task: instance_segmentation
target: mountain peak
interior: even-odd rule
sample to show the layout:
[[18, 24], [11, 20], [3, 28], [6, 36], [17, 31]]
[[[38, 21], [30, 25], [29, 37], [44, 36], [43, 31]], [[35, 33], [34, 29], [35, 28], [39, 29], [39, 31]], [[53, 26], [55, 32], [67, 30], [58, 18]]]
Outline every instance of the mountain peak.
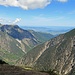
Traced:
[[6, 33], [14, 38], [21, 40], [25, 38], [34, 38], [34, 37], [29, 31], [21, 29], [18, 25], [2, 25], [0, 28], [1, 31], [6, 32]]

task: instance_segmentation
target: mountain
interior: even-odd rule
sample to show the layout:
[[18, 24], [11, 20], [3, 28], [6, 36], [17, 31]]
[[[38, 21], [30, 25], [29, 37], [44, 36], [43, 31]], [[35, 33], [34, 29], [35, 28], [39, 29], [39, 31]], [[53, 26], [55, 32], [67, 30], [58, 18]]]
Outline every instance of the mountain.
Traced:
[[33, 31], [30, 31], [22, 29], [17, 25], [0, 25], [0, 31], [7, 33], [7, 34], [15, 39], [22, 44], [23, 44], [27, 47], [24, 48], [25, 51], [30, 49], [40, 43], [42, 43], [54, 37], [53, 35], [46, 33], [37, 32]]
[[72, 30], [64, 34], [58, 36], [42, 44], [37, 46], [37, 47], [34, 48], [21, 58], [22, 59], [18, 61], [18, 64], [21, 65], [25, 66], [26, 68], [26, 66], [34, 68], [41, 71], [47, 71], [51, 69], [54, 70], [61, 75], [67, 75], [65, 74], [71, 75], [75, 75], [75, 29]]
[[[44, 38], [42, 41], [40, 40], [42, 37], [43, 36], [40, 37], [39, 35], [41, 33], [38, 33], [38, 38], [39, 37], [41, 38], [38, 39], [36, 35], [33, 34], [29, 31], [22, 29], [17, 25], [4, 25], [0, 24], [0, 58], [11, 64], [15, 64], [17, 60], [18, 60], [25, 54], [34, 47], [39, 44], [44, 42]], [[47, 40], [50, 38], [45, 38]], [[48, 36], [51, 37], [51, 36], [52, 35]]]
[[[0, 27], [0, 30], [3, 32], [7, 33], [10, 36], [17, 40], [20, 43], [24, 46], [25, 45], [26, 47], [24, 47], [24, 50], [26, 51], [25, 49], [27, 49], [28, 50], [30, 48], [38, 44], [38, 42], [37, 39], [29, 31], [21, 29], [18, 25], [3, 25]], [[27, 47], [27, 48], [26, 48]], [[28, 48], [28, 49], [27, 48]]]

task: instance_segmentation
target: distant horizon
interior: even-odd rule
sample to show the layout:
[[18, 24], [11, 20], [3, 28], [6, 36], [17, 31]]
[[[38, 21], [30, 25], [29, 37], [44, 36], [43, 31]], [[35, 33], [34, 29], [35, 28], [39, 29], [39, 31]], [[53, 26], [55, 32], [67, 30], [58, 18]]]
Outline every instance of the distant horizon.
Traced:
[[38, 25], [36, 26], [32, 25], [34, 26], [28, 25], [29, 26], [25, 25], [19, 25], [17, 26], [24, 27], [75, 27], [75, 26], [57, 26], [59, 25], [55, 26], [57, 25], [53, 26], [41, 26], [43, 25], [39, 26]]
[[[62, 34], [65, 33], [73, 29], [75, 29], [75, 27], [74, 26], [24, 26], [24, 25], [18, 25], [21, 28], [25, 30], [33, 30], [39, 32], [49, 33], [54, 35], [59, 35], [59, 34]], [[2, 24], [2, 25], [12, 25], [13, 26], [16, 26], [12, 24]], [[1, 24], [1, 23], [0, 23]]]
[[14, 25], [12, 26], [17, 25], [21, 27], [75, 27], [75, 26], [69, 25], [70, 26], [62, 25], [64, 26], [60, 25], [52, 25], [54, 26], [50, 25], [49, 26], [47, 25], [43, 25], [45, 26], [41, 25], [40, 26], [38, 25], [24, 25], [14, 24], [10, 24], [6, 23], [4, 24], [0, 23], [0, 24], [5, 25]]
[[55, 35], [57, 35], [65, 33], [73, 29], [75, 29], [75, 27], [69, 27], [65, 26], [67, 27], [63, 26], [42, 26], [44, 27], [40, 26], [41, 27], [37, 26], [39, 27], [35, 26], [37, 27], [33, 26], [19, 26], [23, 29], [28, 30], [32, 30], [38, 32], [49, 33]]

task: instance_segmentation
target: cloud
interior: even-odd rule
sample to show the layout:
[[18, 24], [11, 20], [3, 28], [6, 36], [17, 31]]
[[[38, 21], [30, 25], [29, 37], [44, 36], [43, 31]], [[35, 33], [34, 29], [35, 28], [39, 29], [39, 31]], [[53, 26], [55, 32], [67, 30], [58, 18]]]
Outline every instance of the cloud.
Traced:
[[0, 5], [9, 6], [20, 7], [27, 10], [30, 9], [43, 8], [47, 6], [47, 5], [51, 3], [51, 0], [0, 0]]
[[21, 21], [21, 18], [16, 18], [16, 20], [11, 24], [15, 24]]
[[4, 19], [0, 18], [0, 22], [3, 22], [3, 20]]
[[[53, 0], [0, 0], [0, 5], [7, 6], [19, 7], [26, 10], [31, 9], [43, 8], [50, 4]], [[69, 0], [54, 0], [56, 1], [63, 2], [67, 2]]]
[[0, 18], [0, 23], [5, 24], [9, 24], [14, 25], [20, 22], [21, 20], [21, 18], [17, 18], [14, 20], [6, 19]]
[[0, 22], [3, 23], [11, 23], [11, 21], [7, 19], [1, 18], [0, 17]]
[[63, 2], [67, 2], [69, 0], [58, 0], [56, 1]]

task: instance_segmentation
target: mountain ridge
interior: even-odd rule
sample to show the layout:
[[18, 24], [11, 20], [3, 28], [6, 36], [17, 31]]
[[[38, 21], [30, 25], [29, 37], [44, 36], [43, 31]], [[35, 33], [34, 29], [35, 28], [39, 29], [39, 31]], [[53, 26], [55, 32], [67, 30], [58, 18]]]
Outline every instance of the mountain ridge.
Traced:
[[[39, 35], [37, 39], [35, 34], [35, 36], [27, 30], [22, 29], [17, 25], [4, 25], [0, 24], [0, 58], [4, 60], [9, 63], [13, 64], [14, 63], [15, 64], [18, 59], [19, 59], [30, 50], [37, 45], [45, 41], [44, 40], [43, 38], [43, 41], [41, 41], [38, 39], [39, 37]], [[40, 36], [40, 40], [42, 37], [43, 36]], [[50, 34], [50, 36], [48, 35], [50, 37], [52, 36]], [[47, 39], [48, 41], [49, 37], [48, 39], [46, 38], [44, 39]], [[36, 33], [35, 30], [34, 32]], [[38, 34], [40, 34], [39, 32]]]
[[[61, 75], [65, 75], [69, 73], [74, 69], [75, 61], [75, 29], [72, 30], [64, 34], [58, 36], [48, 41], [48, 44], [46, 41], [45, 43], [38, 46], [33, 49], [22, 58], [19, 64], [21, 63], [21, 64], [32, 67], [39, 70], [45, 70], [45, 71], [50, 69], [54, 69]], [[47, 46], [47, 48], [42, 52], [42, 50], [46, 47], [44, 46]], [[41, 55], [40, 57], [40, 53], [41, 51], [42, 53], [41, 54]], [[69, 74], [71, 75], [73, 73]], [[39, 57], [38, 59], [36, 58]]]

